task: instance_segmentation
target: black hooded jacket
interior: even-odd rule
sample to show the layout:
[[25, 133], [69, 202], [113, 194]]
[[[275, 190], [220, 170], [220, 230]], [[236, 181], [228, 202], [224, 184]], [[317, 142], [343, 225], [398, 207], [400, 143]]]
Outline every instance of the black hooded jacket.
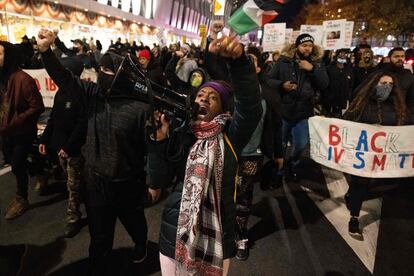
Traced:
[[[87, 122], [85, 100], [85, 93], [79, 87], [73, 86], [73, 89], [66, 90], [64, 86], [56, 92], [56, 93], [52, 110], [46, 127], [40, 140], [40, 143], [47, 145], [48, 150], [58, 151], [62, 148], [70, 157], [79, 155], [81, 148], [85, 142], [87, 126]], [[61, 58], [61, 62], [63, 66], [72, 72], [73, 76], [79, 77], [83, 70], [83, 64], [79, 59], [71, 58]]]
[[[121, 96], [115, 97], [106, 97], [98, 84], [86, 81], [82, 81], [78, 78], [73, 76], [70, 72], [63, 67], [50, 49], [41, 55], [45, 66], [48, 73], [60, 88], [66, 90], [79, 90], [85, 93], [85, 102], [88, 124], [86, 142], [82, 152], [85, 157], [85, 166], [88, 170], [88, 175], [92, 174], [98, 175], [108, 181], [135, 181], [142, 180], [144, 176], [144, 156], [146, 152], [145, 139], [145, 127], [148, 111], [148, 105], [138, 101], [129, 99]], [[109, 53], [113, 61], [115, 72], [119, 67], [123, 57], [112, 53]], [[86, 183], [89, 185], [95, 185], [92, 183]]]

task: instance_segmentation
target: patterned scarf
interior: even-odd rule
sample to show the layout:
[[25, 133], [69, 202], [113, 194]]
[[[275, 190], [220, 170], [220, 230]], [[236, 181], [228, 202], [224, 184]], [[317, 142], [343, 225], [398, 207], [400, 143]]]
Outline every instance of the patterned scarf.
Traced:
[[216, 117], [210, 122], [203, 122], [199, 124], [191, 126], [194, 133], [198, 139], [191, 149], [187, 161], [179, 216], [178, 220], [176, 244], [175, 258], [177, 262], [176, 271], [176, 275], [204, 275], [209, 276], [222, 275], [223, 271], [223, 257], [222, 232], [220, 208], [221, 202], [221, 190], [223, 171], [224, 147], [223, 130], [227, 121], [232, 117], [226, 114], [221, 114]]

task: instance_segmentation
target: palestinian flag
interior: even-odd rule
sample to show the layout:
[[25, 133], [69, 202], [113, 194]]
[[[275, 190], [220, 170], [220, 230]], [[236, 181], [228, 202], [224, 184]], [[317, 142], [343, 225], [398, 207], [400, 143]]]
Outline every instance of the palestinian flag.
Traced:
[[278, 14], [277, 11], [281, 9], [288, 0], [248, 0], [245, 4], [233, 13], [228, 22], [231, 27], [237, 34], [242, 35], [254, 29], [262, 26], [276, 18]]

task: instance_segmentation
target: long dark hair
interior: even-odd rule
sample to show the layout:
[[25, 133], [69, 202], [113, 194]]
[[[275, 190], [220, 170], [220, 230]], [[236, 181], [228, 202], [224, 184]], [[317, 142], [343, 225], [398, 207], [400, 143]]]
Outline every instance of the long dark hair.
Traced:
[[0, 81], [6, 86], [7, 86], [7, 82], [11, 74], [12, 74], [19, 69], [19, 62], [22, 60], [19, 56], [18, 47], [13, 44], [4, 41], [0, 41], [0, 45], [3, 46], [4, 50], [4, 60], [3, 67], [0, 73]]
[[[393, 101], [396, 113], [397, 119], [397, 125], [403, 125], [406, 119], [406, 105], [404, 97], [402, 92], [399, 86], [398, 81], [396, 77], [393, 73], [384, 71], [379, 71], [379, 72], [372, 74], [363, 84], [358, 87], [356, 92], [356, 96], [349, 106], [348, 110], [344, 116], [345, 119], [351, 119], [359, 121], [370, 100], [372, 100], [373, 94], [375, 93], [375, 89], [380, 79], [384, 76], [390, 76], [393, 80], [393, 88], [390, 96]], [[380, 103], [378, 101], [378, 118], [380, 125], [383, 120], [383, 116]]]

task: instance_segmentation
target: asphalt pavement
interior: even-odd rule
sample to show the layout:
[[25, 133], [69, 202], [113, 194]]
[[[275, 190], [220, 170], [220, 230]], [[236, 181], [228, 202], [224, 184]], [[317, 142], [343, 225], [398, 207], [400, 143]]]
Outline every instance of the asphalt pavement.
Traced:
[[[347, 232], [348, 214], [343, 201], [343, 195], [347, 188], [346, 178], [342, 174], [307, 162], [305, 178], [299, 183], [289, 183], [276, 190], [261, 191], [258, 182], [255, 188], [253, 213], [249, 221], [249, 239], [252, 244], [249, 260], [245, 261], [231, 260], [230, 276], [255, 275], [414, 275], [414, 189], [408, 185], [401, 187], [375, 187], [363, 208], [361, 223], [364, 227], [364, 241], [356, 240], [350, 237]], [[19, 268], [22, 276], [53, 275], [84, 275], [87, 270], [89, 237], [85, 213], [82, 205], [85, 226], [77, 236], [71, 239], [63, 238], [67, 198], [65, 183], [50, 181], [46, 195], [40, 196], [34, 192], [34, 179], [31, 179], [29, 195], [30, 209], [21, 217], [11, 221], [4, 221], [4, 210], [12, 199], [15, 191], [15, 180], [11, 172], [0, 171], [0, 209], [2, 213], [0, 220], [0, 275], [13, 275]], [[148, 257], [144, 263], [137, 265], [131, 263], [132, 242], [122, 225], [117, 222], [111, 266], [113, 275], [161, 275], [158, 257], [158, 247], [157, 243], [160, 225], [160, 217], [167, 194], [161, 202], [146, 209], [150, 240]]]

